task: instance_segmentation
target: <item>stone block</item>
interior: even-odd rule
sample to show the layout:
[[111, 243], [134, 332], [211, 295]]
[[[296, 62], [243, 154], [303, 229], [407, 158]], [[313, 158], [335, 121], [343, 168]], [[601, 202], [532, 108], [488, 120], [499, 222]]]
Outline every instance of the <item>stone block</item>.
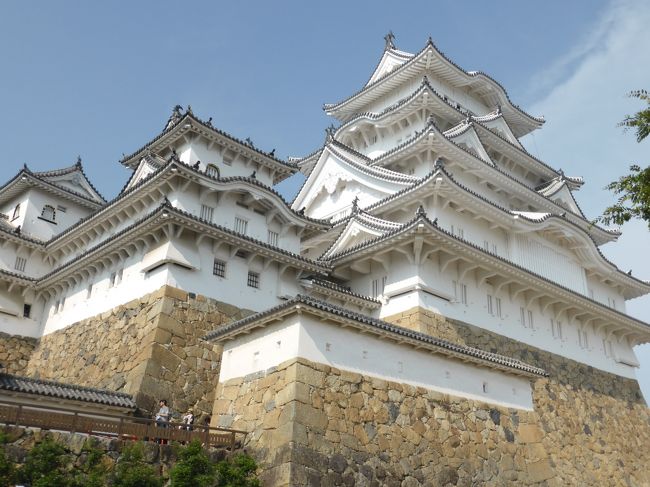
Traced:
[[518, 438], [520, 442], [525, 443], [533, 443], [540, 442], [544, 436], [543, 432], [537, 425], [533, 424], [523, 424], [523, 423], [519, 425], [518, 432]]
[[163, 296], [175, 299], [181, 301], [187, 301], [188, 297], [188, 293], [184, 291], [174, 287], [170, 286], [165, 286], [163, 290]]
[[537, 462], [531, 463], [527, 465], [528, 481], [531, 482], [540, 482], [551, 479], [555, 477], [555, 473], [548, 459], [544, 459]]
[[175, 371], [179, 366], [182, 360], [171, 352], [171, 351], [157, 343], [153, 343], [151, 350], [151, 366], [158, 366], [166, 369], [171, 371]]
[[182, 338], [186, 338], [186, 335], [184, 327], [182, 323], [168, 315], [164, 314], [160, 314], [162, 315], [157, 315], [156, 326], [161, 329], [169, 332], [173, 335]]

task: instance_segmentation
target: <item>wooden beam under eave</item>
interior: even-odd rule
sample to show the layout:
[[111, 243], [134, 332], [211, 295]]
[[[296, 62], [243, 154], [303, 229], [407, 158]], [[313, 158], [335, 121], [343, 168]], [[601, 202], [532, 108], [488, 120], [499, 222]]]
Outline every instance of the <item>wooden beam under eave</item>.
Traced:
[[354, 261], [349, 265], [350, 269], [356, 272], [363, 274], [369, 274], [371, 271], [370, 259], [360, 259], [356, 261]]

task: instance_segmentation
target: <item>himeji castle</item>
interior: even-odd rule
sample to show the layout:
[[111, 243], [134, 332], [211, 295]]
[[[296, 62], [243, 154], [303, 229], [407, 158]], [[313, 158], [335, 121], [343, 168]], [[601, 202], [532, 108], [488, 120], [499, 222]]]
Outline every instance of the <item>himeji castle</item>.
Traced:
[[[530, 485], [641, 485], [649, 481], [650, 416], [635, 378], [635, 345], [650, 342], [650, 325], [625, 313], [626, 301], [650, 293], [650, 284], [604, 258], [599, 246], [616, 241], [621, 232], [596, 225], [581, 210], [575, 196], [584, 180], [555, 167], [567, 161], [542, 161], [527, 151], [520, 139], [543, 126], [545, 121], [514, 104], [501, 84], [481, 71], [464, 71], [429, 41], [415, 54], [398, 49], [390, 33], [369, 81], [349, 97], [323, 107], [334, 122], [326, 131], [324, 145], [306, 157], [281, 160], [272, 152], [230, 134], [178, 105], [158, 135], [119, 162], [132, 173], [119, 195], [107, 201], [87, 178], [80, 159], [70, 167], [37, 173], [26, 166], [0, 188], [0, 363], [13, 374], [130, 394], [142, 412], [151, 412], [163, 396], [179, 412], [191, 407], [212, 419], [212, 425], [248, 431], [246, 448], [262, 462], [264, 485], [467, 485], [475, 483]], [[272, 187], [300, 171], [307, 178], [292, 202], [288, 202]]]

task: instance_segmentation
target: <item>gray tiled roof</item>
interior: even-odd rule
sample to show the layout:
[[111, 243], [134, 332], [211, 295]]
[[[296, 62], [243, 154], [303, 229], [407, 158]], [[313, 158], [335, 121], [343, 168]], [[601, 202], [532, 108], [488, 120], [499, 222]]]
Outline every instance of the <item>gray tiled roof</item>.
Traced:
[[123, 393], [69, 384], [46, 380], [42, 380], [2, 373], [0, 373], [0, 391], [7, 391], [46, 396], [54, 398], [80, 401], [118, 407], [133, 409], [137, 407], [131, 395]]

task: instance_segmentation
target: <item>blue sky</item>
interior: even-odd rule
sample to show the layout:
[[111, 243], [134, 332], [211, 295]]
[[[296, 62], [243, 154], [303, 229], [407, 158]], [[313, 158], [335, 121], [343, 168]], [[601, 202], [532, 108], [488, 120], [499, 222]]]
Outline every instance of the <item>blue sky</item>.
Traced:
[[[399, 48], [413, 52], [420, 50], [430, 34], [439, 48], [467, 70], [483, 70], [505, 85], [512, 100], [533, 114], [547, 117], [546, 127], [524, 141], [529, 150], [550, 164], [587, 180], [576, 197], [589, 217], [597, 216], [613, 198], [601, 188], [624, 171], [631, 162], [649, 163], [650, 141], [638, 144], [615, 124], [638, 106], [623, 95], [632, 89], [649, 88], [650, 68], [646, 55], [650, 46], [650, 3], [641, 0], [503, 1], [346, 2], [333, 0], [326, 2], [125, 2], [4, 2], [0, 19], [1, 101], [0, 132], [5, 152], [2, 157], [3, 179], [8, 179], [25, 163], [35, 170], [70, 165], [81, 154], [90, 178], [107, 198], [115, 196], [129, 175], [117, 162], [123, 153], [129, 153], [160, 132], [174, 104], [192, 105], [195, 113], [240, 138], [251, 137], [257, 146], [283, 156], [307, 154], [321, 145], [330, 120], [322, 113], [321, 104], [338, 101], [357, 90], [367, 80], [383, 49], [383, 35], [392, 28]], [[650, 234], [644, 224], [628, 224], [620, 241], [602, 248], [622, 269], [634, 268], [635, 274], [650, 280]], [[643, 363], [638, 375], [646, 396], [650, 398], [650, 345], [636, 350]], [[650, 297], [628, 302], [629, 313], [650, 322]], [[297, 182], [292, 181], [280, 188], [290, 199]]]

